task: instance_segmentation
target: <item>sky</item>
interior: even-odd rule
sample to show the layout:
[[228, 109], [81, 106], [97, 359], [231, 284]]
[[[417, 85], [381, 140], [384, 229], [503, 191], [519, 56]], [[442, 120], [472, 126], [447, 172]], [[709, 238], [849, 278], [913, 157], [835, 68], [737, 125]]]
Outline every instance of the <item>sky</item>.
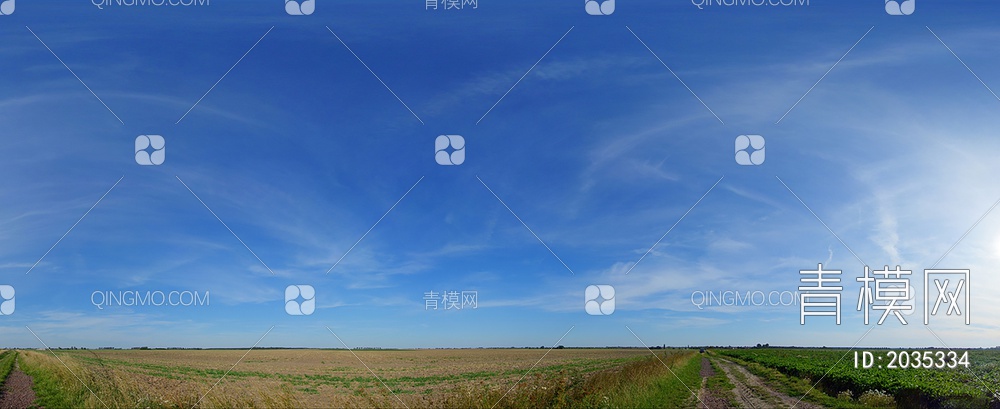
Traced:
[[[583, 1], [507, 2], [484, 0], [460, 10], [428, 9], [423, 1], [317, 1], [313, 14], [290, 16], [279, 1], [216, 1], [188, 6], [21, 0], [0, 21], [0, 282], [16, 290], [13, 313], [0, 316], [0, 347], [433, 347], [733, 345], [996, 347], [1000, 332], [1000, 211], [992, 211], [999, 198], [1000, 57], [1000, 6], [988, 1], [918, 1], [912, 15], [889, 15], [878, 1], [813, 0], [807, 5], [726, 5], [715, 2], [618, 0], [611, 15], [588, 15]], [[857, 306], [865, 267], [910, 270], [913, 313], [866, 326]], [[925, 268], [970, 269], [968, 306], [955, 301], [971, 323], [942, 312], [923, 325]], [[800, 325], [799, 272], [818, 266], [842, 272], [841, 317], [810, 316]], [[130, 291], [198, 294], [208, 300], [193, 305], [107, 305], [100, 299]], [[733, 145], [740, 135], [761, 135], [766, 142], [763, 164], [738, 165]], [[162, 165], [139, 165], [133, 153], [139, 135], [161, 135], [166, 144]], [[438, 135], [462, 135], [465, 162], [444, 167], [435, 162]], [[590, 284], [614, 287], [614, 312], [590, 316], [584, 306]], [[287, 287], [315, 289], [315, 310], [304, 316], [287, 313]], [[704, 305], [726, 292], [782, 295], [779, 302]], [[441, 295], [450, 291], [477, 295], [476, 302], [449, 309]]]

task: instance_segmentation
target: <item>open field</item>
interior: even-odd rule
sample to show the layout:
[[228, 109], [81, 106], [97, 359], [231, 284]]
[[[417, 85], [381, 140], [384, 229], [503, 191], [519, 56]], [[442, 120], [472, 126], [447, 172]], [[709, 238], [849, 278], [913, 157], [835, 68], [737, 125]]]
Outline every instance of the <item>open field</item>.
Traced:
[[[640, 407], [665, 403], [671, 406], [693, 406], [694, 397], [684, 384], [699, 385], [697, 352], [686, 350], [658, 350], [655, 357], [646, 349], [555, 349], [548, 352], [540, 349], [486, 350], [396, 350], [356, 351], [357, 357], [345, 350], [254, 350], [241, 360], [245, 350], [85, 350], [53, 351], [19, 351], [21, 369], [34, 378], [38, 405], [49, 408], [68, 407], [214, 407], [404, 407], [563, 407]], [[670, 371], [686, 380], [682, 384]]]
[[51, 409], [64, 407], [113, 408], [347, 407], [574, 408], [616, 408], [677, 407], [689, 408], [770, 407], [813, 409], [825, 407], [846, 408], [883, 407], [1000, 408], [1000, 399], [991, 398], [1000, 382], [1000, 350], [970, 350], [970, 369], [853, 369], [853, 354], [836, 349], [752, 348], [699, 351], [678, 349], [570, 349], [364, 350], [251, 350], [114, 350], [6, 351], [0, 354], [0, 376], [12, 371], [33, 381], [34, 405]]

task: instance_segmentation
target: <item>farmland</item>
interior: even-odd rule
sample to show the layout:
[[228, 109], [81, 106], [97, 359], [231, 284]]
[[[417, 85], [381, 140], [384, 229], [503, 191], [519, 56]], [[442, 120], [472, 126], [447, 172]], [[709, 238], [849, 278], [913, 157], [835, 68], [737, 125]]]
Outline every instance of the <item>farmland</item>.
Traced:
[[697, 352], [686, 350], [657, 351], [655, 357], [646, 349], [527, 349], [483, 350], [394, 350], [360, 351], [332, 350], [254, 350], [241, 360], [245, 350], [116, 350], [18, 351], [21, 369], [35, 380], [36, 405], [49, 408], [72, 407], [239, 407], [403, 407], [561, 407], [649, 406], [661, 401], [673, 406], [689, 406], [694, 397], [671, 371], [693, 386], [699, 383]]
[[[1000, 396], [996, 395], [1000, 381], [1000, 350], [968, 350], [970, 366], [966, 369], [960, 365], [956, 368], [930, 369], [872, 367], [867, 369], [854, 367], [853, 351], [837, 349], [752, 348], [717, 350], [718, 354], [737, 361], [760, 375], [782, 381], [787, 389], [801, 395], [810, 389], [815, 381], [821, 382], [815, 387], [826, 394], [816, 391], [816, 400], [823, 401], [822, 395], [835, 396], [857, 396], [864, 392], [881, 391], [902, 407], [996, 407], [1000, 401]], [[825, 401], [829, 405], [836, 406], [846, 399], [839, 401]]]
[[559, 349], [330, 350], [298, 349], [232, 350], [31, 350], [0, 352], [0, 380], [13, 370], [33, 379], [33, 406], [51, 408], [77, 407], [208, 408], [249, 407], [295, 408], [306, 407], [368, 407], [557, 408], [670, 407], [701, 408], [755, 407], [816, 408], [908, 407], [995, 408], [1000, 402], [990, 397], [1000, 381], [1000, 350], [970, 350], [970, 369], [855, 369], [850, 351], [838, 349], [770, 348], [689, 350], [685, 349]]

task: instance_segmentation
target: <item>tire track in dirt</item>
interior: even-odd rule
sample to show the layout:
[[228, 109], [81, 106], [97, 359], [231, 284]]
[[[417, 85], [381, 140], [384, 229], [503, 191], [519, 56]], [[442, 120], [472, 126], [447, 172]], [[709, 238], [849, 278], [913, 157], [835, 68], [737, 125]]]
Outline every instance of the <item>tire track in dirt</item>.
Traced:
[[33, 379], [20, 370], [18, 362], [15, 360], [14, 370], [12, 370], [3, 384], [2, 390], [0, 390], [0, 409], [25, 409], [31, 407], [35, 400], [35, 394], [33, 390]]
[[742, 366], [727, 360], [719, 358], [715, 361], [726, 374], [729, 380], [734, 386], [733, 392], [741, 406], [747, 408], [776, 408], [818, 409], [822, 407], [776, 391]]
[[706, 387], [708, 378], [715, 375], [716, 373], [708, 358], [702, 357], [701, 360], [701, 365], [700, 374], [702, 378], [701, 387], [698, 393], [698, 409], [722, 409], [730, 407], [727, 401], [710, 390]]

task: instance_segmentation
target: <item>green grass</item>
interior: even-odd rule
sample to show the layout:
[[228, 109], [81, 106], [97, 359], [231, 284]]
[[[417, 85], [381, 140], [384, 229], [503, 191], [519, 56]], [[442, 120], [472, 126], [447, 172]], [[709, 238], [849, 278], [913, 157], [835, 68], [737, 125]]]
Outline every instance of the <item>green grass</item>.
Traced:
[[738, 407], [739, 404], [733, 391], [734, 385], [729, 381], [728, 377], [714, 359], [711, 359], [710, 361], [715, 373], [706, 379], [706, 389], [710, 391], [715, 395], [720, 397], [728, 402], [728, 407]]
[[554, 372], [531, 372], [516, 385], [492, 385], [484, 381], [478, 381], [447, 394], [445, 401], [426, 401], [423, 406], [445, 407], [514, 409], [541, 408], [608, 408], [631, 407], [694, 407], [696, 401], [692, 391], [697, 392], [701, 385], [700, 361], [693, 350], [659, 352], [656, 357], [633, 358], [621, 365], [592, 372], [564, 369]]
[[10, 372], [12, 371], [17, 355], [16, 351], [10, 350], [6, 350], [0, 354], [0, 386], [2, 386]]
[[637, 407], [641, 408], [662, 407], [689, 407], [698, 401], [695, 395], [701, 387], [701, 356], [693, 354], [679, 360], [677, 367], [671, 368], [673, 374], [669, 371], [654, 378], [649, 382], [636, 382], [636, 386], [626, 387], [624, 391], [617, 391], [609, 401], [610, 405], [601, 405], [601, 407]]
[[[766, 390], [766, 388], [749, 380], [746, 374], [738, 370], [734, 370], [733, 375], [742, 383], [752, 390], [755, 395], [761, 399], [765, 400], [768, 404], [776, 406], [780, 404], [780, 400]], [[751, 373], [768, 381], [772, 384], [776, 381], [780, 382], [783, 380], [772, 376], [774, 373], [759, 370], [764, 367], [749, 369], [749, 366], [743, 363]], [[782, 391], [791, 396], [801, 396], [801, 394], [796, 395], [788, 393], [794, 391], [786, 388]], [[760, 365], [751, 363], [750, 365]]]
[[45, 362], [34, 362], [21, 358], [19, 368], [27, 375], [33, 378], [33, 389], [36, 395], [34, 404], [36, 407], [57, 408], [83, 407], [86, 400], [86, 390], [81, 388], [67, 388], [66, 385], [74, 385], [79, 384], [68, 371]]

